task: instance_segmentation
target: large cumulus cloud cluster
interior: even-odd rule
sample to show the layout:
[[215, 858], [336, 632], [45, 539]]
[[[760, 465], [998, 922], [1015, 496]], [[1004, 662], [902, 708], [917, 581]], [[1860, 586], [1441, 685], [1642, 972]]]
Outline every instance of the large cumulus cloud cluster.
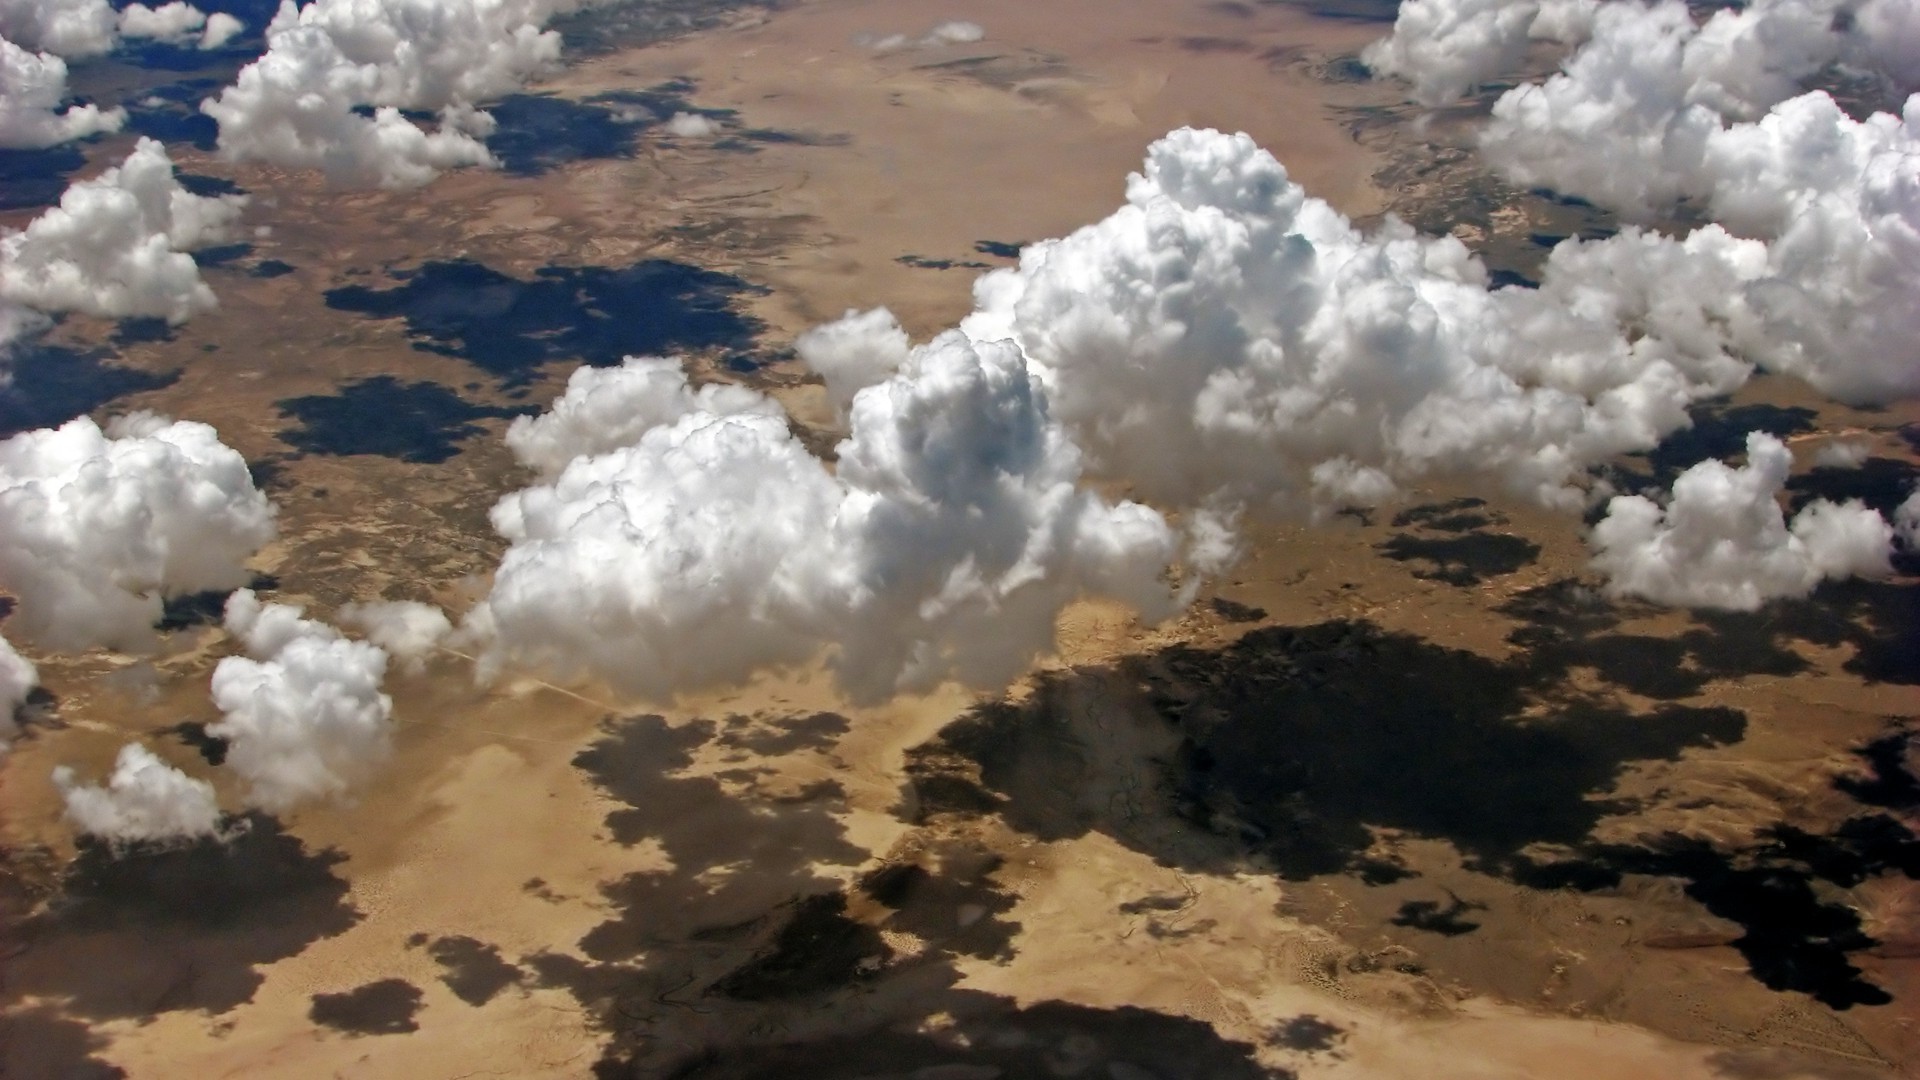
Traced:
[[125, 109], [102, 109], [93, 104], [62, 106], [67, 100], [67, 65], [59, 56], [32, 52], [0, 37], [0, 149], [38, 149], [94, 134], [118, 131], [126, 121]]
[[[482, 140], [494, 129], [491, 117], [475, 109], [475, 104], [509, 92], [559, 59], [560, 35], [540, 29], [550, 17], [584, 6], [581, 0], [474, 0], [458, 4], [434, 0], [314, 0], [302, 8], [286, 0], [266, 31], [267, 53], [241, 71], [233, 85], [201, 107], [220, 124], [219, 147], [231, 158], [322, 169], [338, 183], [392, 187], [420, 186], [446, 169], [494, 162]], [[405, 118], [403, 110], [439, 113], [437, 129], [429, 131]]]
[[177, 0], [155, 7], [133, 2], [117, 10], [106, 0], [0, 0], [0, 37], [26, 48], [70, 59], [93, 57], [113, 51], [123, 37], [153, 39], [210, 49], [224, 45], [244, 27], [239, 20], [223, 12], [209, 16], [190, 4]]
[[251, 589], [241, 589], [229, 597], [225, 611], [226, 629], [244, 642], [248, 655], [227, 657], [217, 665], [212, 678], [212, 696], [224, 719], [207, 727], [208, 734], [230, 741], [226, 762], [246, 783], [249, 803], [274, 813], [309, 800], [343, 797], [391, 754], [391, 699], [380, 690], [388, 662], [387, 652], [372, 643], [348, 640], [327, 624], [306, 618], [298, 606], [262, 603]]
[[84, 416], [55, 429], [32, 430], [0, 443], [0, 585], [20, 600], [8, 626], [29, 640], [53, 649], [147, 648], [165, 597], [238, 587], [248, 579], [244, 561], [275, 536], [274, 508], [255, 487], [244, 459], [205, 424], [168, 421], [150, 414], [135, 414], [102, 428]]
[[7, 639], [0, 637], [0, 754], [4, 752], [18, 731], [18, 726], [15, 718], [19, 710], [38, 683], [38, 672], [33, 663], [21, 656]]
[[[645, 361], [574, 382], [551, 414], [520, 429], [515, 448], [546, 473], [540, 482], [501, 501], [492, 514], [496, 529], [511, 542], [488, 597], [468, 626], [489, 636], [489, 662], [598, 676], [631, 692], [662, 698], [685, 689], [742, 681], [764, 665], [805, 663], [826, 652], [845, 691], [867, 701], [951, 679], [980, 687], [1003, 685], [1052, 644], [1055, 617], [1066, 603], [1087, 594], [1116, 598], [1154, 617], [1170, 611], [1171, 589], [1162, 575], [1179, 554], [1179, 536], [1160, 515], [1137, 503], [1108, 501], [1081, 485], [1081, 454], [1049, 413], [1042, 388], [1014, 347], [948, 334], [912, 352], [894, 376], [855, 395], [835, 470], [807, 451], [777, 409], [732, 391], [692, 390], [668, 367]], [[611, 413], [627, 441], [616, 449], [580, 433], [595, 396], [611, 396], [652, 423], [642, 431]], [[566, 445], [578, 453], [554, 472]]]

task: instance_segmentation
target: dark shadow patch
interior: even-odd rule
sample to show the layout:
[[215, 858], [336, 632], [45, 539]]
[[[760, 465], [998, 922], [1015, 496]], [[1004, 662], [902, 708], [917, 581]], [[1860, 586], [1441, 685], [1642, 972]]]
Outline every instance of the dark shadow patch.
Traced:
[[250, 276], [261, 279], [272, 279], [292, 273], [296, 270], [292, 265], [276, 259], [266, 259], [260, 261], [248, 271]]
[[545, 363], [572, 358], [597, 366], [617, 365], [627, 355], [663, 355], [696, 350], [752, 351], [762, 324], [734, 308], [736, 299], [766, 291], [731, 275], [666, 260], [648, 260], [624, 268], [546, 267], [525, 281], [471, 261], [431, 262], [414, 271], [394, 274], [405, 283], [385, 291], [351, 285], [326, 292], [329, 307], [379, 318], [404, 317], [418, 349], [468, 360], [514, 387], [530, 382]]
[[114, 345], [120, 347], [169, 341], [175, 337], [175, 329], [165, 319], [156, 317], [131, 317], [118, 320], [111, 340]]
[[913, 268], [937, 270], [964, 269], [986, 270], [992, 268], [987, 264], [975, 261], [962, 261], [926, 258], [918, 255], [909, 254], [896, 257], [895, 263]]
[[1215, 36], [1187, 36], [1176, 39], [1176, 43], [1185, 51], [1201, 54], [1244, 53], [1253, 51], [1254, 46], [1244, 39]]
[[253, 248], [249, 243], [236, 243], [212, 248], [202, 249], [194, 254], [196, 261], [202, 268], [221, 267], [244, 259], [252, 254]]
[[[246, 194], [246, 189], [230, 179], [216, 176], [176, 171], [175, 180], [191, 194], [205, 198]], [[195, 254], [196, 261], [206, 265], [208, 249]], [[233, 246], [246, 250], [250, 250], [250, 245], [241, 244]]]
[[1899, 732], [1868, 743], [1854, 752], [1869, 769], [1866, 776], [1841, 776], [1834, 785], [1863, 804], [1899, 811], [1920, 808], [1920, 780], [1909, 767], [1915, 739], [1911, 733]]
[[459, 452], [461, 442], [486, 432], [475, 420], [521, 416], [537, 411], [529, 407], [506, 408], [471, 404], [441, 384], [425, 382], [403, 383], [391, 376], [381, 375], [347, 384], [337, 394], [304, 396], [275, 403], [283, 415], [299, 421], [302, 426], [280, 433], [281, 440], [303, 452], [336, 456], [368, 454], [427, 464], [444, 462]]
[[[669, 1075], [688, 1080], [767, 1080], [795, 1077], [824, 1080], [888, 1077], [1017, 1078], [1066, 1076], [1114, 1078], [1154, 1077], [1158, 1080], [1281, 1080], [1294, 1074], [1258, 1065], [1254, 1046], [1222, 1038], [1206, 1022], [1129, 1007], [1102, 1009], [1060, 1002], [1042, 1002], [1022, 1008], [1005, 998], [973, 991], [951, 991], [935, 996], [928, 1008], [953, 1018], [940, 1032], [929, 1032], [904, 1019], [853, 1033], [815, 1040], [764, 1045], [718, 1045], [684, 1054]], [[636, 1075], [625, 1062], [611, 1060], [597, 1074], [603, 1077]]]
[[1214, 614], [1226, 622], [1240, 624], [1259, 622], [1267, 617], [1265, 609], [1241, 603], [1222, 597], [1209, 598], [1207, 606]]
[[109, 363], [114, 354], [103, 350], [80, 350], [47, 344], [34, 338], [17, 345], [10, 362], [13, 377], [10, 385], [0, 386], [0, 439], [38, 428], [56, 426], [124, 396], [168, 387], [178, 380], [179, 372], [155, 373]]
[[[200, 77], [177, 81], [139, 91], [124, 103], [129, 115], [127, 127], [132, 133], [152, 138], [170, 145], [190, 145], [203, 152], [212, 152], [217, 148], [219, 131], [217, 121], [199, 110], [199, 103], [206, 98], [218, 96], [231, 79], [222, 77]], [[263, 29], [264, 23], [257, 27], [250, 23], [249, 30]], [[267, 12], [266, 19], [271, 20], [273, 12]]]
[[421, 1005], [422, 992], [402, 979], [390, 978], [370, 983], [342, 993], [312, 995], [308, 1016], [314, 1023], [355, 1036], [397, 1035], [417, 1031], [418, 1027], [415, 1017]]
[[194, 721], [186, 721], [160, 730], [160, 734], [171, 735], [184, 744], [194, 749], [208, 765], [217, 767], [224, 763], [230, 747], [230, 740], [209, 733], [207, 724]]
[[[755, 144], [788, 145], [818, 148], [832, 148], [845, 147], [852, 144], [852, 137], [844, 133], [823, 133], [764, 128], [746, 128], [738, 131], [733, 138]], [[717, 115], [710, 110], [702, 115]]]
[[0, 1014], [0, 1075], [13, 1080], [122, 1080], [128, 1075], [124, 1070], [92, 1055], [107, 1046], [108, 1040], [80, 1021], [64, 1018], [50, 1005], [41, 1004]]
[[484, 1006], [506, 988], [519, 983], [524, 974], [519, 967], [504, 960], [496, 946], [465, 936], [440, 937], [428, 946], [428, 954], [447, 971], [440, 979], [460, 1000], [474, 1007]]
[[795, 901], [771, 948], [756, 955], [715, 983], [712, 990], [724, 996], [743, 1001], [762, 1001], [810, 996], [826, 990], [840, 988], [878, 971], [893, 954], [874, 928], [846, 917], [846, 898], [838, 892], [811, 896]]
[[1894, 458], [1870, 457], [1855, 468], [1817, 467], [1807, 472], [1791, 476], [1787, 482], [1790, 514], [1797, 513], [1816, 498], [1841, 503], [1855, 499], [1888, 518], [1920, 483], [1920, 466]]
[[[223, 621], [225, 604], [233, 590], [209, 590], [201, 592], [165, 597], [163, 601], [162, 617], [156, 625], [157, 629], [170, 632], [197, 626], [218, 626]], [[280, 579], [271, 575], [255, 573], [244, 586], [262, 593], [278, 588]]]
[[0, 210], [33, 209], [57, 205], [75, 173], [84, 168], [88, 162], [77, 144], [71, 142], [44, 149], [0, 149]]
[[[204, 840], [180, 846], [135, 845], [118, 850], [86, 837], [59, 883], [60, 899], [5, 931], [6, 943], [26, 947], [11, 953], [0, 977], [5, 1005], [31, 998], [60, 999], [65, 1014], [86, 1019], [143, 1018], [162, 1012], [191, 1009], [218, 1015], [250, 1000], [264, 977], [257, 969], [297, 954], [316, 941], [345, 932], [358, 922], [361, 914], [348, 903], [348, 884], [333, 870], [346, 857], [329, 848], [313, 853], [269, 816], [253, 814], [228, 824], [235, 834], [225, 842]], [[97, 957], [112, 955], [116, 962], [103, 970]]]
[[1321, 18], [1368, 23], [1391, 23], [1396, 19], [1400, 0], [1257, 0], [1262, 6], [1286, 6], [1300, 9]]
[[1485, 905], [1468, 901], [1449, 893], [1449, 902], [1443, 906], [1440, 902], [1423, 900], [1404, 902], [1390, 922], [1395, 925], [1451, 937], [1464, 935], [1479, 929], [1481, 924], [1463, 918], [1470, 911], [1485, 910]]
[[850, 730], [851, 724], [845, 716], [829, 712], [819, 712], [803, 716], [789, 717], [728, 717], [725, 730], [716, 738], [719, 744], [769, 756], [781, 756], [809, 749], [818, 749], [831, 745], [837, 738]]
[[1315, 1054], [1324, 1053], [1334, 1050], [1345, 1037], [1345, 1030], [1337, 1025], [1316, 1016], [1309, 1014], [1290, 1019], [1273, 1030], [1269, 1037], [1271, 1043], [1300, 1053]]
[[603, 104], [576, 101], [548, 95], [514, 94], [488, 107], [498, 125], [485, 143], [507, 173], [517, 176], [536, 176], [572, 162], [630, 157], [643, 130], [665, 118], [655, 112], [619, 113]]
[[1025, 243], [1011, 243], [988, 240], [981, 240], [974, 243], [974, 250], [982, 254], [1009, 260], [1018, 259]]
[[1207, 10], [1215, 14], [1241, 19], [1250, 19], [1256, 14], [1254, 7], [1239, 0], [1215, 0], [1205, 5]]
[[1753, 404], [1729, 407], [1723, 402], [1710, 402], [1692, 406], [1688, 411], [1692, 426], [1672, 433], [1654, 451], [1632, 457], [1643, 459], [1649, 471], [1642, 485], [1626, 484], [1626, 488], [1649, 486], [1667, 490], [1680, 473], [1702, 461], [1744, 458], [1747, 434], [1760, 430], [1782, 439], [1817, 430], [1817, 413], [1811, 408]]
[[1512, 573], [1534, 562], [1542, 549], [1539, 545], [1519, 536], [1494, 533], [1475, 533], [1445, 538], [1425, 537], [1401, 533], [1375, 546], [1385, 557], [1397, 561], [1427, 563], [1429, 568], [1414, 570], [1415, 577], [1462, 587], [1476, 585], [1491, 577]]
[[881, 928], [913, 935], [943, 955], [966, 955], [982, 959], [1011, 960], [1014, 954], [1012, 941], [1022, 925], [1002, 918], [1016, 905], [1017, 898], [997, 887], [990, 876], [1003, 864], [998, 856], [974, 844], [958, 841], [936, 844], [909, 857], [900, 855], [860, 879], [861, 892], [893, 912], [880, 924]]

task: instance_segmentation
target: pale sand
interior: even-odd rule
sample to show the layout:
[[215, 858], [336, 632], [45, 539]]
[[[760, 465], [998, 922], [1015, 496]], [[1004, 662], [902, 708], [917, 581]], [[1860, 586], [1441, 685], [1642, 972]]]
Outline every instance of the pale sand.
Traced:
[[[311, 850], [338, 849], [348, 892], [270, 948], [259, 931], [92, 928], [8, 943], [0, 1002], [17, 1016], [73, 1016], [94, 1031], [93, 1054], [138, 1076], [584, 1076], [608, 1039], [569, 991], [532, 985], [535, 954], [582, 955], [595, 931], [631, 935], [651, 1065], [698, 1045], [830, 1034], [946, 1006], [926, 981], [949, 963], [961, 987], [1014, 1000], [1142, 1007], [1199, 1019], [1304, 1077], [1674, 1077], [1895, 1075], [1920, 1061], [1907, 1010], [1920, 986], [1914, 959], [1856, 957], [1899, 1003], [1842, 1014], [1758, 987], [1723, 937], [1700, 949], [1647, 948], [1646, 938], [1699, 932], [1688, 905], [1670, 897], [1545, 895], [1467, 873], [1445, 843], [1402, 844], [1431, 885], [1463, 889], [1487, 903], [1478, 934], [1417, 942], [1430, 974], [1352, 973], [1354, 959], [1414, 938], [1386, 924], [1399, 898], [1343, 878], [1289, 884], [1259, 870], [1180, 872], [1100, 832], [1040, 841], [991, 822], [903, 821], [904, 758], [974, 701], [957, 690], [865, 711], [844, 708], [821, 673], [769, 674], [743, 690], [680, 701], [667, 715], [676, 732], [724, 716], [846, 715], [847, 730], [793, 751], [753, 751], [705, 737], [633, 807], [653, 830], [627, 847], [613, 841], [609, 797], [573, 761], [609, 717], [648, 711], [594, 686], [473, 688], [464, 661], [444, 656], [423, 675], [391, 678], [399, 726], [394, 759], [353, 805], [304, 807], [284, 823]], [[972, 245], [1056, 236], [1110, 212], [1149, 140], [1183, 122], [1250, 131], [1314, 193], [1357, 215], [1383, 205], [1367, 179], [1378, 165], [1319, 104], [1330, 89], [1264, 52], [1276, 45], [1348, 53], [1380, 30], [1268, 7], [1244, 19], [1194, 4], [976, 3], [964, 12], [989, 32], [980, 44], [875, 55], [856, 35], [923, 32], [956, 9], [912, 1], [804, 4], [740, 26], [581, 62], [548, 85], [574, 97], [691, 76], [699, 107], [737, 109], [743, 126], [846, 138], [845, 144], [762, 143], [750, 156], [648, 137], [634, 160], [582, 162], [532, 179], [465, 172], [416, 193], [332, 193], [309, 177], [182, 158], [189, 168], [232, 175], [258, 196], [248, 222], [273, 225], [257, 251], [298, 268], [271, 281], [217, 274], [223, 309], [184, 326], [175, 340], [127, 348], [130, 362], [184, 371], [176, 385], [123, 402], [210, 422], [252, 459], [283, 451], [274, 402], [382, 372], [446, 383], [480, 404], [512, 403], [470, 364], [409, 349], [402, 326], [325, 309], [318, 294], [394, 263], [465, 256], [522, 276], [550, 262], [607, 265], [667, 256], [737, 273], [772, 290], [752, 303], [776, 342], [847, 307], [887, 303], [921, 336], [965, 312], [972, 271], [902, 267], [899, 256], [997, 263]], [[496, 437], [505, 420], [480, 419], [485, 432], [444, 465], [303, 455], [284, 463], [282, 539], [258, 563], [323, 616], [348, 599], [403, 596], [463, 607], [501, 549], [483, 514], [519, 477]], [[881, 858], [952, 849], [997, 852], [1011, 959], [961, 955], [880, 979], [828, 1008], [728, 1005], [676, 987], [682, 970], [710, 980], [747, 953], [692, 933], [759, 917], [798, 893], [846, 882]], [[1617, 826], [1739, 839], [1789, 811], [1820, 822], [1845, 812], [1825, 785], [1854, 745], [1920, 708], [1910, 689], [1866, 683], [1840, 669], [1849, 650], [1797, 644], [1814, 671], [1714, 683], [1699, 700], [1747, 710], [1747, 741], [1626, 774], [1621, 793], [1681, 792]], [[1543, 546], [1530, 566], [1467, 590], [1418, 579], [1376, 553], [1380, 528], [1263, 528], [1221, 593], [1289, 625], [1352, 617], [1495, 658], [1509, 653], [1503, 599], [1578, 570], [1585, 552], [1570, 520], [1503, 504], [1507, 529]], [[103, 658], [38, 658], [65, 727], [25, 738], [0, 767], [0, 840], [72, 853], [46, 774], [58, 762], [97, 776], [126, 737], [213, 715], [204, 686], [224, 639], [204, 629], [174, 635], [151, 680]], [[1057, 672], [1183, 641], [1220, 645], [1242, 632], [1200, 611], [1150, 630], [1111, 608], [1081, 604], [1063, 619]], [[1116, 790], [1174, 739], [1120, 687], [1092, 681], [1082, 691]], [[421, 993], [412, 1034], [351, 1037], [309, 1021], [311, 998], [397, 977]], [[521, 969], [523, 981], [475, 1008], [453, 995], [417, 935], [475, 938]], [[21, 1023], [0, 1052], [6, 1076], [48, 1075], [75, 1031]], [[1274, 1026], [1303, 1015], [1338, 1026], [1336, 1049], [1309, 1053], [1268, 1042]], [[237, 801], [232, 781], [168, 738], [147, 741]], [[804, 419], [823, 420], [817, 390], [777, 372], [770, 382]], [[1901, 890], [1878, 882], [1859, 896], [1883, 922], [1908, 918]], [[1824, 410], [1826, 429], [1889, 428], [1889, 417]], [[618, 903], [602, 889], [632, 873], [663, 887]], [[895, 951], [939, 953], [940, 942], [889, 929]], [[1120, 910], [1147, 896], [1187, 897], [1176, 912]], [[1177, 45], [1191, 35], [1246, 40], [1248, 50]], [[1630, 627], [1670, 635], [1688, 620], [1659, 614]], [[563, 368], [535, 382], [532, 403], [556, 394]], [[1168, 820], [1167, 844], [1213, 843]], [[887, 913], [856, 897], [854, 916], [879, 923]], [[1615, 917], [1649, 921], [1652, 931], [1618, 931]], [[1885, 434], [1876, 453], [1914, 456]]]

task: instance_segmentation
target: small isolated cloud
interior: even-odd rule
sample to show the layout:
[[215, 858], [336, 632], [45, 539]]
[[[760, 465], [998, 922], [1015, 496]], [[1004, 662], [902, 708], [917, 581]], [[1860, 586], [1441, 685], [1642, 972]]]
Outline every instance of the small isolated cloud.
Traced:
[[785, 416], [777, 403], [748, 388], [718, 383], [694, 388], [689, 384], [679, 360], [655, 357], [627, 357], [619, 368], [579, 367], [570, 375], [565, 393], [541, 416], [516, 418], [508, 428], [505, 441], [519, 461], [547, 478], [556, 477], [578, 458], [601, 455], [636, 443], [649, 430], [670, 424], [689, 414]]
[[407, 600], [348, 604], [340, 609], [337, 619], [345, 626], [361, 631], [372, 642], [414, 672], [421, 670], [425, 661], [453, 632], [453, 626], [444, 611], [432, 605]]
[[114, 422], [104, 431], [85, 416], [57, 428], [29, 431], [0, 443], [0, 584], [20, 600], [9, 624], [29, 640], [50, 648], [77, 650], [102, 646], [129, 650], [150, 647], [164, 597], [238, 587], [249, 578], [244, 562], [275, 536], [274, 508], [253, 485], [245, 460], [205, 424], [168, 421], [144, 412]]
[[1826, 442], [1819, 447], [1814, 456], [1814, 465], [1821, 467], [1843, 469], [1856, 469], [1862, 466], [1870, 454], [1872, 446], [1864, 441], [1840, 439]]
[[0, 754], [4, 754], [7, 747], [18, 732], [16, 714], [38, 683], [38, 674], [34, 665], [18, 653], [10, 642], [0, 636]]
[[199, 197], [181, 188], [163, 145], [143, 137], [126, 161], [95, 178], [70, 185], [58, 205], [31, 221], [25, 230], [0, 235], [0, 300], [48, 312], [75, 311], [106, 317], [159, 317], [175, 324], [218, 305], [189, 251], [231, 238], [245, 199], [240, 196]]
[[1608, 577], [1608, 591], [1670, 605], [1752, 611], [1771, 599], [1804, 597], [1822, 580], [1888, 575], [1893, 530], [1881, 516], [1854, 500], [1841, 504], [1816, 499], [1787, 523], [1777, 499], [1792, 467], [1791, 453], [1778, 438], [1756, 431], [1747, 438], [1747, 463], [1737, 469], [1709, 459], [1678, 476], [1665, 507], [1643, 496], [1616, 496], [1592, 532], [1593, 566]]
[[822, 377], [837, 414], [844, 416], [855, 395], [862, 389], [886, 381], [906, 362], [910, 352], [910, 339], [891, 312], [883, 307], [864, 312], [849, 310], [841, 319], [814, 327], [802, 333], [794, 342], [795, 352], [808, 367]]
[[1894, 528], [1905, 546], [1911, 551], [1920, 551], [1920, 488], [1916, 488], [1896, 509], [1894, 516]]
[[977, 42], [985, 38], [985, 30], [980, 24], [962, 20], [950, 20], [938, 24], [917, 38], [902, 34], [893, 34], [880, 37], [867, 36], [859, 39], [859, 43], [877, 52], [891, 52], [909, 49], [924, 49]]
[[[267, 52], [240, 72], [234, 84], [201, 107], [220, 124], [219, 147], [228, 158], [324, 169], [331, 180], [342, 184], [396, 188], [422, 185], [446, 169], [495, 163], [483, 141], [494, 129], [493, 119], [473, 105], [511, 92], [559, 60], [560, 36], [540, 28], [552, 15], [582, 6], [572, 0], [497, 0], [483, 4], [442, 0], [316, 0], [300, 8], [286, 2], [266, 30]], [[438, 113], [437, 130], [424, 130], [403, 115], [403, 111]]]
[[682, 111], [675, 113], [664, 125], [666, 132], [677, 137], [688, 138], [710, 138], [720, 133], [722, 129], [718, 123], [710, 118], [700, 114]]
[[94, 104], [60, 107], [68, 99], [66, 62], [54, 55], [31, 52], [0, 38], [0, 148], [37, 149], [96, 134], [117, 131], [126, 123], [125, 109], [102, 110]]
[[387, 652], [374, 644], [348, 640], [327, 624], [304, 618], [300, 607], [262, 603], [251, 589], [241, 589], [228, 598], [225, 627], [245, 644], [248, 655], [222, 658], [212, 677], [212, 698], [225, 717], [207, 728], [209, 734], [230, 741], [226, 763], [248, 783], [248, 803], [277, 814], [310, 799], [343, 797], [389, 756], [391, 747], [391, 699], [379, 690], [389, 661]]
[[162, 842], [220, 835], [220, 813], [211, 784], [188, 776], [138, 744], [123, 745], [105, 787], [78, 782], [71, 767], [61, 766], [53, 770], [53, 782], [63, 798], [66, 818], [77, 832], [117, 843]]
[[659, 698], [699, 687], [740, 682], [765, 665], [805, 663], [826, 652], [845, 691], [867, 701], [953, 679], [974, 686], [1002, 686], [1053, 645], [1054, 621], [1063, 606], [1083, 593], [1113, 597], [1158, 618], [1172, 607], [1162, 575], [1178, 554], [1178, 538], [1157, 513], [1135, 503], [1111, 503], [1080, 486], [1080, 454], [1048, 415], [1042, 393], [1016, 351], [1003, 344], [977, 346], [952, 333], [914, 351], [898, 373], [855, 397], [837, 470], [830, 470], [791, 434], [785, 417], [758, 408], [733, 412], [690, 411], [628, 435], [628, 445], [570, 461], [559, 474], [502, 500], [492, 513], [496, 529], [512, 543], [470, 629], [491, 634], [487, 666], [511, 665], [603, 679], [629, 692]]

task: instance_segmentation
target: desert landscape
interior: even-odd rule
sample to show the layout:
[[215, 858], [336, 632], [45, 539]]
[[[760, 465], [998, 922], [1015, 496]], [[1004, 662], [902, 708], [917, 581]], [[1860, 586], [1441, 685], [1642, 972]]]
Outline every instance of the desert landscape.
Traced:
[[[452, 636], [386, 667], [391, 749], [352, 790], [270, 812], [231, 768], [209, 679], [241, 646], [224, 590], [173, 596], [147, 650], [41, 648], [16, 632], [25, 608], [0, 598], [2, 630], [39, 673], [0, 768], [0, 1077], [202, 1076], [999, 1077], [1656, 1077], [1751, 1080], [1912, 1076], [1920, 1066], [1920, 561], [1896, 545], [1887, 575], [1839, 580], [1743, 612], [1612, 593], [1587, 540], [1604, 507], [1557, 508], [1436, 467], [1375, 508], [1245, 516], [1238, 554], [1158, 621], [1090, 587], [1045, 621], [1055, 647], [1004, 690], [948, 678], [881, 696], [851, 692], [830, 650], [661, 696], [611, 671]], [[516, 543], [489, 513], [539, 474], [506, 432], [562, 402], [574, 371], [675, 356], [694, 385], [738, 385], [778, 403], [797, 442], [847, 471], [848, 408], [795, 347], [812, 327], [883, 305], [922, 343], [981, 311], [975, 280], [1115, 212], [1153, 142], [1183, 125], [1247, 133], [1306, 193], [1368, 231], [1390, 220], [1465, 243], [1499, 283], [1538, 284], [1556, 242], [1615, 235], [1620, 215], [1497, 175], [1474, 141], [1504, 88], [1554, 72], [1564, 53], [1536, 41], [1513, 73], [1433, 109], [1359, 59], [1393, 27], [1396, 4], [803, 0], [758, 6], [671, 0], [558, 15], [565, 61], [491, 106], [493, 169], [462, 168], [407, 189], [340, 185], [316, 170], [225, 155], [186, 121], [247, 59], [209, 51], [189, 73], [108, 58], [72, 70], [77, 94], [146, 105], [178, 170], [209, 193], [246, 192], [244, 240], [198, 253], [219, 305], [184, 322], [71, 314], [14, 352], [0, 435], [143, 411], [213, 425], [275, 509], [276, 535], [244, 563], [258, 597], [346, 626], [349, 606], [409, 600], [462, 618], [506, 605], [491, 589]], [[1686, 428], [1594, 471], [1622, 492], [1667, 488], [1701, 461], [1738, 458], [1762, 430], [1794, 451], [1783, 503], [1855, 499], [1892, 521], [1920, 475], [1920, 406], [1833, 395], [1771, 370], [1689, 406]], [[219, 836], [125, 843], [76, 831], [56, 768], [98, 783], [130, 740], [212, 787], [224, 812]], [[119, 162], [148, 129], [135, 126], [57, 151], [9, 151], [5, 229], [26, 229], [67, 183]], [[1153, 485], [1090, 472], [1101, 498], [1156, 503]], [[1201, 508], [1165, 508], [1186, 529]]]

